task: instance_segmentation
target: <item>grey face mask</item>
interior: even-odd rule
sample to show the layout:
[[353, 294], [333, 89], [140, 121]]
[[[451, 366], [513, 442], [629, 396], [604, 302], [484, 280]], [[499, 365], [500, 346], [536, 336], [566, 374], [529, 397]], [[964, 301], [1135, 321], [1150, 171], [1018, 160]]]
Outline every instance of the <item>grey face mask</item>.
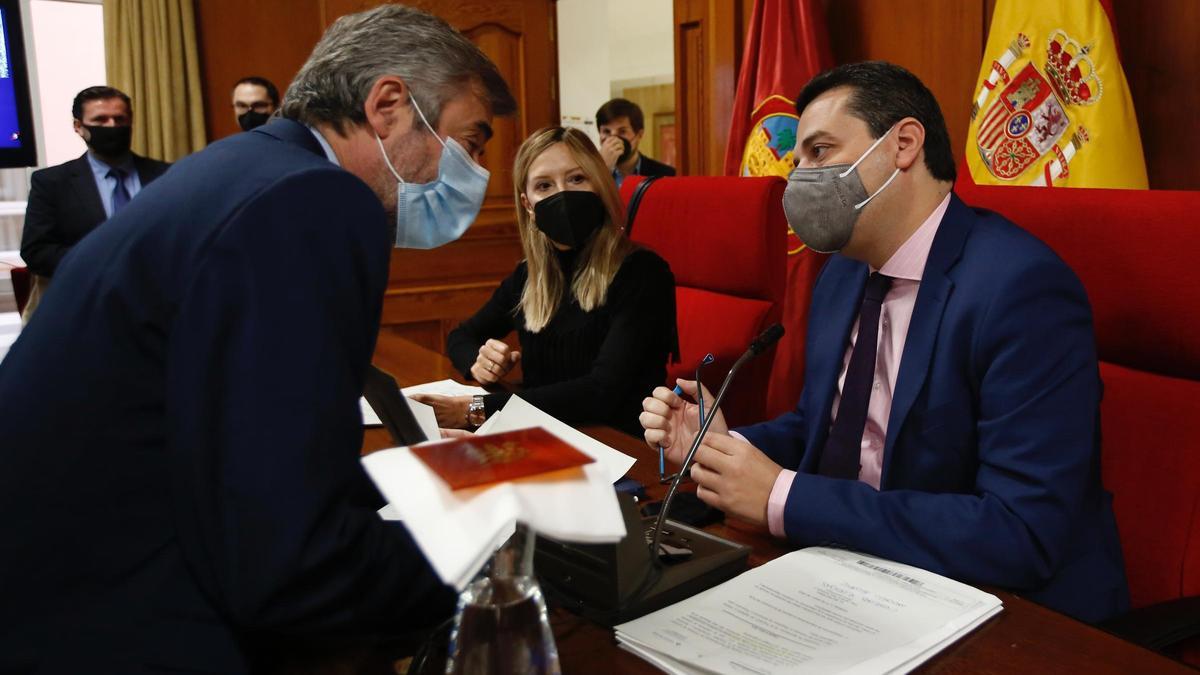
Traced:
[[828, 253], [839, 251], [848, 243], [862, 208], [886, 188], [899, 173], [898, 167], [884, 184], [868, 197], [856, 167], [891, 133], [890, 129], [882, 135], [851, 165], [841, 164], [810, 168], [797, 167], [790, 175], [783, 199], [783, 208], [790, 227], [806, 246], [817, 252]]

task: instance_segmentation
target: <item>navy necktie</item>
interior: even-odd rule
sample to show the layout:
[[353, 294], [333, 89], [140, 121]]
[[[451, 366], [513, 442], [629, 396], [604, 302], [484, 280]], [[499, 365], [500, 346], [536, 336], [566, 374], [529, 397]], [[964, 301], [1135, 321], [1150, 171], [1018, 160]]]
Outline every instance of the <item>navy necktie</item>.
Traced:
[[882, 302], [892, 282], [892, 278], [875, 272], [871, 274], [867, 282], [860, 311], [858, 335], [847, 370], [837, 416], [821, 454], [818, 469], [819, 474], [835, 478], [858, 479], [860, 468], [861, 446], [875, 374], [878, 329]]
[[117, 182], [113, 189], [111, 197], [112, 207], [112, 214], [114, 215], [130, 201], [131, 197], [125, 185], [124, 180], [127, 175], [125, 171], [114, 167], [109, 170], [107, 177], [115, 178]]

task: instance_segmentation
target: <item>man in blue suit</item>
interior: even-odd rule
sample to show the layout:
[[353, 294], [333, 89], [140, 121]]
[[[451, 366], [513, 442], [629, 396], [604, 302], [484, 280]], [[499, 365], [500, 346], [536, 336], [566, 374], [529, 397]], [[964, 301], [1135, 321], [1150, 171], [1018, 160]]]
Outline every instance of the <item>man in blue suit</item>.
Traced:
[[470, 41], [433, 16], [395, 4], [339, 19], [324, 36], [286, 94], [283, 119], [222, 141], [181, 161], [64, 258], [44, 302], [0, 368], [0, 672], [82, 673], [249, 672], [265, 647], [400, 632], [441, 620], [453, 610], [454, 595], [435, 575], [403, 528], [383, 522], [375, 511], [382, 504], [359, 464], [362, 424], [358, 403], [376, 339], [389, 262], [398, 228], [436, 243], [476, 215], [488, 178], [477, 162], [495, 116], [513, 113], [515, 102], [495, 67]]
[[[844, 546], [931, 570], [969, 583], [1001, 586], [1085, 621], [1100, 621], [1128, 608], [1128, 595], [1111, 501], [1100, 482], [1098, 415], [1100, 384], [1090, 308], [1079, 280], [1048, 247], [997, 214], [971, 209], [952, 194], [955, 169], [945, 124], [935, 98], [913, 74], [892, 64], [877, 62], [842, 66], [814, 78], [798, 96], [797, 168], [790, 178], [783, 207], [796, 234], [815, 250], [834, 251], [814, 286], [806, 343], [808, 370], [796, 410], [770, 421], [732, 431], [716, 418], [691, 468], [701, 499], [738, 517], [761, 524], [797, 546]], [[664, 387], [644, 403], [645, 439], [666, 446], [677, 462], [696, 433], [696, 409]], [[681, 382], [687, 394], [695, 394], [695, 383]]]

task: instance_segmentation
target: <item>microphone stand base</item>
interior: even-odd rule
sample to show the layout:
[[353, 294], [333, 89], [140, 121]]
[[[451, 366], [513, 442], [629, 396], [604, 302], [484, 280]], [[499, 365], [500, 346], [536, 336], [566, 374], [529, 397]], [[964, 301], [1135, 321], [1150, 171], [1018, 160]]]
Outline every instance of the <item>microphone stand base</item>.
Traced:
[[671, 550], [690, 549], [690, 556], [670, 555], [657, 563], [651, 559], [648, 539], [655, 524], [655, 518], [642, 518], [631, 496], [617, 493], [628, 534], [617, 544], [574, 544], [538, 536], [535, 546], [534, 570], [551, 605], [560, 606], [605, 626], [611, 626], [631, 620], [696, 594], [738, 575], [747, 568], [750, 548], [667, 518], [661, 542]]

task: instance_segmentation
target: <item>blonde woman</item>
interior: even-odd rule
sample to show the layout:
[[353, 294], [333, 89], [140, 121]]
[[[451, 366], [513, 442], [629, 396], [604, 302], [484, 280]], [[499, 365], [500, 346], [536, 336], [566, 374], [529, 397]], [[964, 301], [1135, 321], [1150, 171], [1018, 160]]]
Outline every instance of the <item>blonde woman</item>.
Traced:
[[[466, 376], [486, 385], [501, 381], [518, 361], [523, 365], [523, 399], [566, 422], [606, 424], [640, 437], [641, 400], [666, 379], [667, 360], [677, 351], [674, 279], [667, 263], [655, 253], [631, 242], [624, 234], [624, 211], [611, 175], [589, 137], [575, 129], [552, 127], [535, 132], [518, 150], [513, 174], [520, 234], [525, 258], [479, 311], [451, 332], [446, 343], [451, 361]], [[481, 397], [421, 397], [436, 407], [440, 426], [461, 428], [478, 425], [507, 401], [509, 394], [491, 394]], [[501, 340], [515, 330], [520, 350], [512, 350]]]

